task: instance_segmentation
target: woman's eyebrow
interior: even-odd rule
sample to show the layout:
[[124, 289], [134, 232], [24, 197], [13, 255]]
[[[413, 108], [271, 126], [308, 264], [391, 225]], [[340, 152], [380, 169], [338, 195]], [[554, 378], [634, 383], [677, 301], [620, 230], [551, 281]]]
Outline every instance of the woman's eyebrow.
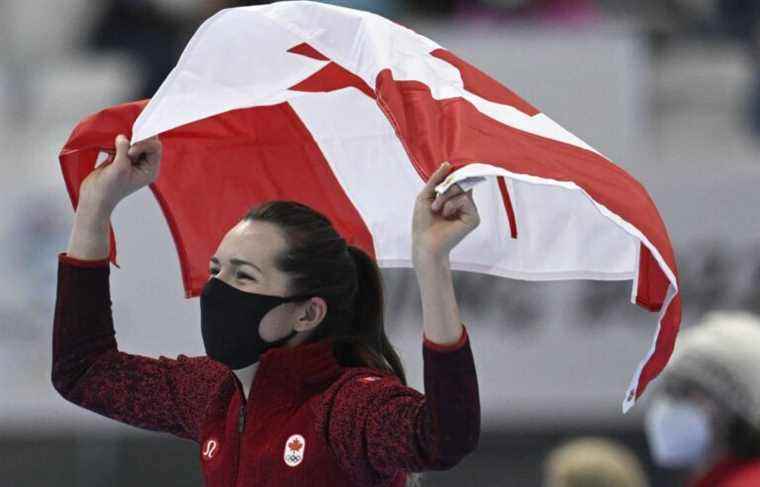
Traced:
[[[252, 263], [241, 259], [235, 258], [230, 259], [230, 263], [235, 266], [246, 265], [250, 266], [257, 270], [259, 273], [263, 274], [263, 271], [259, 267]], [[213, 264], [220, 265], [220, 263], [216, 256], [214, 256], [210, 259]]]

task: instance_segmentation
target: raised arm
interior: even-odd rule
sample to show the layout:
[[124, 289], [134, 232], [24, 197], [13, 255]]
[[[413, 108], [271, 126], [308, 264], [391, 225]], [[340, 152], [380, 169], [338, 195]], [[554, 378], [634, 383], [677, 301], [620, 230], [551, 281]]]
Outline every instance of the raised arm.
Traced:
[[455, 183], [444, 194], [436, 195], [434, 188], [444, 180], [450, 168], [449, 164], [444, 162], [432, 175], [417, 197], [414, 210], [412, 232], [412, 257], [421, 296], [424, 333], [426, 338], [432, 342], [442, 345], [456, 343], [463, 333], [449, 263], [449, 253], [463, 238], [477, 227], [480, 221], [472, 196], [472, 188], [464, 193]]
[[117, 348], [111, 310], [109, 282], [109, 222], [111, 214], [118, 201], [157, 178], [161, 147], [156, 138], [129, 148], [129, 141], [120, 135], [116, 141], [116, 155], [113, 161], [95, 169], [82, 184], [68, 251], [58, 255], [58, 284], [54, 319], [51, 381], [56, 390], [67, 400], [102, 415], [140, 428], [171, 433], [184, 438], [196, 440], [206, 405], [228, 372], [222, 366], [205, 357], [152, 358], [120, 352]]
[[339, 461], [357, 483], [363, 485], [384, 485], [406, 472], [447, 469], [455, 465], [476, 448], [480, 431], [480, 402], [475, 366], [467, 332], [460, 319], [448, 257], [450, 250], [480, 223], [470, 190], [464, 194], [455, 184], [445, 195], [435, 195], [434, 187], [444, 179], [449, 166], [443, 165], [433, 174], [416, 201], [413, 225], [413, 259], [421, 294], [424, 332], [423, 348], [425, 395], [403, 385], [394, 377], [384, 375], [374, 379], [361, 376], [367, 372], [345, 377], [331, 388], [322, 407], [319, 423]]

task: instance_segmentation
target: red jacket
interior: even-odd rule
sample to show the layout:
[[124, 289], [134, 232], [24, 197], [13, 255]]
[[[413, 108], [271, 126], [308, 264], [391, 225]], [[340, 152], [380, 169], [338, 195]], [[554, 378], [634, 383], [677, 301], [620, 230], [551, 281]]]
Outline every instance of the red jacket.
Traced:
[[56, 390], [67, 400], [102, 415], [141, 428], [165, 432], [197, 442], [206, 487], [263, 486], [403, 486], [407, 472], [448, 469], [477, 447], [480, 428], [479, 396], [474, 363], [466, 330], [457, 344], [445, 348], [423, 340], [425, 395], [401, 384], [397, 377], [369, 368], [341, 367], [335, 360], [328, 340], [289, 348], [274, 348], [263, 354], [246, 403], [241, 385], [230, 369], [206, 357], [150, 358], [118, 351], [114, 334], [109, 285], [110, 267], [107, 260], [83, 261], [60, 254], [59, 258], [58, 285], [54, 320], [52, 382]]
[[757, 459], [747, 460], [734, 459], [730, 458], [719, 463], [715, 466], [706, 474], [693, 483], [694, 487], [756, 487], [760, 486], [760, 460]]

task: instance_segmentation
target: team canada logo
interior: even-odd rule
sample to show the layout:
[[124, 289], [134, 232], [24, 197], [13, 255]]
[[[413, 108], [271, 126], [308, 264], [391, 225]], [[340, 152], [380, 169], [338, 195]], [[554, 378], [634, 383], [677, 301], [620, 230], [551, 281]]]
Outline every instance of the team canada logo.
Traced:
[[209, 461], [215, 457], [219, 449], [219, 441], [215, 438], [208, 438], [204, 443], [201, 452], [203, 460]]
[[304, 456], [305, 446], [305, 441], [304, 437], [298, 434], [290, 436], [286, 442], [284, 452], [284, 462], [291, 467], [297, 467], [302, 461]]

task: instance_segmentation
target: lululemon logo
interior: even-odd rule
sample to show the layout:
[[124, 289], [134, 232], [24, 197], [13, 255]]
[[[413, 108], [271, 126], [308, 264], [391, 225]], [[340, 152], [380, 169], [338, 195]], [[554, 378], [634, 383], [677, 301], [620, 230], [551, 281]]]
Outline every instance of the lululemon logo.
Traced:
[[217, 452], [219, 448], [219, 444], [218, 440], [214, 438], [210, 438], [204, 443], [202, 451], [202, 456], [205, 460], [209, 460], [213, 459]]
[[305, 446], [305, 441], [304, 437], [298, 434], [290, 436], [286, 442], [284, 452], [284, 462], [290, 467], [297, 467], [302, 461], [304, 456]]
[[381, 379], [379, 378], [381, 377], [373, 376], [366, 376], [358, 379], [359, 382], [366, 383], [371, 383]]

